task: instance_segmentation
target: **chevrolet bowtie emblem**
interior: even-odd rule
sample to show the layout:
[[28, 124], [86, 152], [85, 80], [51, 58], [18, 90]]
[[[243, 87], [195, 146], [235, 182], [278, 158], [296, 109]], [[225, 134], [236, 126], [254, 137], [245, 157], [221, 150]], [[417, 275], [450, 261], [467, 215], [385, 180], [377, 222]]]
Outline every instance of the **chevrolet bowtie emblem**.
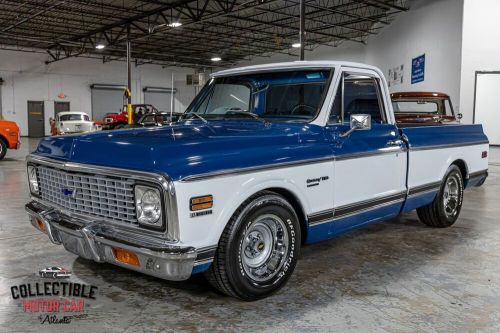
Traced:
[[77, 193], [76, 189], [66, 188], [64, 188], [63, 187], [62, 192], [64, 196], [68, 196], [74, 199], [75, 198]]

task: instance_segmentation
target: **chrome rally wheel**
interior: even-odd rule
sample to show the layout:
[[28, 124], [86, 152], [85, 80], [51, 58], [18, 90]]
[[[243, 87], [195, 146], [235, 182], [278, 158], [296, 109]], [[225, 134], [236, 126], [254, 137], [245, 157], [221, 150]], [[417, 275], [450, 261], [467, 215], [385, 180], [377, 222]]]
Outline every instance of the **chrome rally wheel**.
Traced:
[[262, 191], [250, 197], [236, 210], [222, 234], [211, 268], [205, 275], [210, 283], [217, 289], [225, 294], [239, 298], [246, 301], [252, 301], [266, 297], [277, 291], [286, 284], [294, 269], [299, 255], [301, 240], [300, 224], [296, 213], [292, 205], [282, 196], [276, 193], [268, 191]]
[[442, 228], [451, 226], [455, 223], [459, 216], [463, 202], [464, 183], [462, 174], [460, 169], [457, 165], [453, 164], [448, 169], [443, 180], [440, 188], [433, 201], [429, 204], [423, 207], [417, 208], [417, 213], [420, 221], [429, 226]]
[[243, 268], [245, 272], [252, 280], [262, 282], [266, 281], [274, 277], [279, 271], [283, 265], [289, 246], [289, 240], [284, 221], [279, 216], [272, 214], [266, 214], [260, 216], [253, 222], [247, 230], [242, 242], [240, 254]]
[[457, 174], [453, 174], [448, 177], [444, 186], [443, 191], [443, 205], [445, 214], [449, 217], [454, 217], [457, 213], [459, 204], [460, 186], [460, 182]]

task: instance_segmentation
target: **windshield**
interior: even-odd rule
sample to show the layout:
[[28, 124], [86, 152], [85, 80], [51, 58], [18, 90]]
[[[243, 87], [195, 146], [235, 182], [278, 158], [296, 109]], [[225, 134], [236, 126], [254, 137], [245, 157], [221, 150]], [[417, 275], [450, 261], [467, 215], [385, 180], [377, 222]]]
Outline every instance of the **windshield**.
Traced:
[[87, 115], [77, 114], [68, 114], [64, 115], [61, 115], [59, 120], [62, 121], [89, 121], [89, 117]]
[[393, 102], [393, 108], [395, 113], [420, 113], [437, 114], [440, 110], [439, 106], [438, 101], [434, 100], [425, 100], [411, 101], [397, 100]]
[[207, 119], [225, 119], [233, 117], [241, 118], [248, 112], [268, 120], [283, 121], [308, 122], [316, 117], [323, 103], [329, 84], [331, 75], [333, 70], [318, 69], [314, 70], [302, 70], [251, 74], [217, 78], [213, 79], [204, 87], [191, 104], [186, 112], [197, 113]]

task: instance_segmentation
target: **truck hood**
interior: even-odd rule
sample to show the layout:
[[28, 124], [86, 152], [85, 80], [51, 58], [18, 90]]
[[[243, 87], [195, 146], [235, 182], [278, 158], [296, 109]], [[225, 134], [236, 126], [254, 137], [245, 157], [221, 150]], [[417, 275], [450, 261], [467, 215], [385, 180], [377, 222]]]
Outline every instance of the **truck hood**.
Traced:
[[156, 128], [148, 128], [107, 131], [84, 135], [43, 138], [34, 154], [63, 161], [153, 172], [167, 173], [172, 179], [177, 180], [187, 176], [191, 176], [234, 169], [282, 163], [329, 156], [331, 151], [327, 144], [316, 144], [320, 142], [325, 142], [323, 129], [317, 125], [280, 123], [266, 124], [255, 121], [211, 121], [206, 124], [196, 121], [189, 124], [178, 124]]

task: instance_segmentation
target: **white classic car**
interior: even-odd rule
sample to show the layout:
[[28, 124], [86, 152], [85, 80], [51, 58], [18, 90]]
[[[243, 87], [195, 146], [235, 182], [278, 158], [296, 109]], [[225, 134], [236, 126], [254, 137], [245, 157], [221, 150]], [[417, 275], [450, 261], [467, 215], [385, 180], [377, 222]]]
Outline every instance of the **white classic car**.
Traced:
[[396, 217], [401, 213], [416, 210], [421, 221], [431, 227], [450, 227], [458, 220], [464, 198], [464, 189], [482, 185], [488, 174], [488, 142], [481, 125], [459, 124], [405, 127], [396, 123], [386, 81], [379, 69], [363, 64], [329, 61], [308, 61], [262, 65], [216, 72], [176, 123], [166, 126], [123, 130], [112, 134], [103, 132], [71, 137], [41, 140], [37, 150], [28, 157], [27, 168], [32, 201], [25, 206], [33, 226], [46, 233], [51, 241], [84, 258], [110, 263], [169, 280], [184, 280], [193, 274], [204, 273], [211, 284], [223, 293], [245, 300], [254, 300], [268, 296], [286, 284], [294, 269], [302, 246], [328, 239], [365, 225]]
[[67, 112], [61, 112], [56, 115], [55, 122], [56, 129], [58, 134], [64, 134], [79, 133], [92, 132], [98, 130], [94, 123], [86, 113], [82, 112], [72, 111]]
[[60, 267], [47, 267], [39, 271], [39, 275], [40, 277], [49, 278], [69, 278], [71, 275], [71, 271], [65, 269]]

